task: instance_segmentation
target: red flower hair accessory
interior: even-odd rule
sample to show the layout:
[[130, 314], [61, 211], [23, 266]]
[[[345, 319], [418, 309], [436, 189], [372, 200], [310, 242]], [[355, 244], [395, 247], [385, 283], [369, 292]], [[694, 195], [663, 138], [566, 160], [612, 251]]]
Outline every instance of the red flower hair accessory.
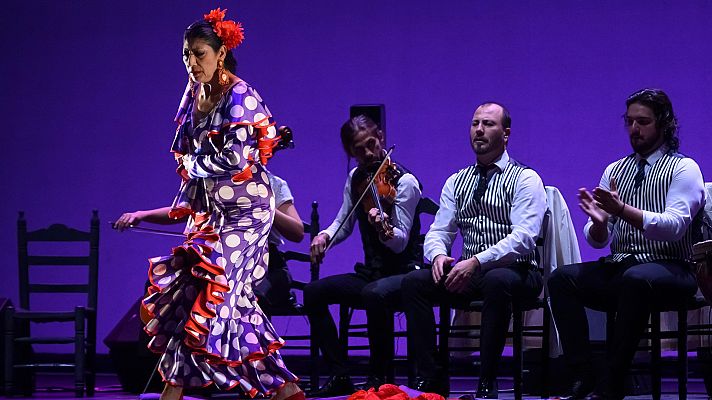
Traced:
[[212, 25], [214, 31], [221, 40], [228, 50], [230, 50], [240, 45], [244, 39], [244, 31], [242, 25], [232, 20], [224, 20], [227, 9], [223, 10], [217, 8], [204, 15], [204, 20], [208, 22]]

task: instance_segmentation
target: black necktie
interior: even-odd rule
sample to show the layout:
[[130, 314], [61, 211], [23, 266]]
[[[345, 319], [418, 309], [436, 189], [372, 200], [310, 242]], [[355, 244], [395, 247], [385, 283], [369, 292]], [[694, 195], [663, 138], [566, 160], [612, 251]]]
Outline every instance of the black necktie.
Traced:
[[636, 190], [640, 188], [645, 177], [645, 167], [647, 163], [646, 159], [641, 159], [638, 163], [638, 169], [636, 174], [634, 178], [635, 184], [635, 188]]
[[480, 165], [478, 164], [476, 168], [479, 174], [479, 178], [476, 189], [474, 195], [475, 199], [479, 204], [487, 188], [488, 178], [489, 171], [493, 169], [495, 166], [494, 164], [488, 166]]

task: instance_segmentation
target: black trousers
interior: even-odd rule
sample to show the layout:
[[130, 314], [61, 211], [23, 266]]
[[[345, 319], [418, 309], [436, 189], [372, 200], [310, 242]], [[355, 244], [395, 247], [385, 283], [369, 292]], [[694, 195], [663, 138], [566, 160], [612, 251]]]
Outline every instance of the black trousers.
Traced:
[[672, 308], [696, 292], [697, 286], [691, 267], [685, 262], [673, 260], [661, 260], [645, 263], [637, 263], [632, 257], [622, 262], [609, 262], [603, 258], [598, 261], [563, 266], [554, 271], [547, 283], [555, 322], [558, 329], [565, 358], [568, 364], [576, 369], [587, 368], [591, 354], [588, 322], [584, 306], [601, 311], [616, 311], [614, 336], [609, 346], [607, 378], [599, 382], [598, 390], [618, 395], [622, 394], [624, 376], [630, 365], [649, 318], [651, 309]]
[[350, 375], [347, 360], [347, 352], [339, 342], [337, 328], [328, 307], [331, 304], [343, 304], [366, 309], [370, 352], [370, 375], [384, 378], [390, 369], [394, 350], [393, 323], [393, 312], [400, 308], [401, 290], [401, 281], [405, 275], [395, 275], [371, 281], [356, 272], [326, 277], [309, 283], [304, 289], [304, 303], [312, 329], [313, 335], [312, 339], [317, 341], [323, 356], [330, 370], [330, 374], [335, 376]]
[[437, 355], [435, 322], [433, 307], [444, 299], [455, 305], [483, 299], [482, 328], [480, 346], [481, 368], [481, 377], [492, 379], [496, 377], [497, 369], [504, 346], [511, 316], [512, 299], [521, 298], [533, 298], [539, 295], [543, 285], [540, 273], [525, 265], [518, 264], [506, 267], [498, 267], [473, 276], [469, 285], [463, 293], [450, 293], [440, 284], [435, 284], [430, 269], [417, 270], [407, 274], [403, 280], [403, 304], [406, 312], [408, 331], [408, 351], [410, 360], [414, 362], [417, 375], [429, 379], [439, 379], [440, 366], [436, 364]]

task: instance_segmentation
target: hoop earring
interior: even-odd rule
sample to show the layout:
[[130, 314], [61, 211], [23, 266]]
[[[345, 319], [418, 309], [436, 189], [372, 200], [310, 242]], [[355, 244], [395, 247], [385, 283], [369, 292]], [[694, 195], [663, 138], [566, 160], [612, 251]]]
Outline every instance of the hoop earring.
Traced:
[[223, 60], [218, 60], [218, 71], [217, 69], [219, 79], [219, 83], [221, 86], [225, 86], [229, 84], [230, 82], [228, 74], [224, 67], [224, 63]]

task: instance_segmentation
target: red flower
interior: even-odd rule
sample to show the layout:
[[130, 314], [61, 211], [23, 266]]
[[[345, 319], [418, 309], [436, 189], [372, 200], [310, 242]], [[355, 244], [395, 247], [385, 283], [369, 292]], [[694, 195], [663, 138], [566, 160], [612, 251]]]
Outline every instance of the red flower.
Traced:
[[240, 45], [244, 38], [244, 31], [240, 23], [230, 20], [224, 20], [227, 9], [223, 10], [217, 8], [204, 15], [204, 20], [208, 22], [212, 25], [214, 31], [221, 40], [228, 50], [230, 50]]
[[231, 20], [216, 22], [213, 26], [216, 33], [228, 50], [232, 49], [240, 45], [244, 38], [244, 32], [240, 23], [237, 23]]
[[218, 7], [217, 9], [212, 10], [207, 14], [204, 15], [204, 20], [212, 24], [214, 24], [217, 22], [222, 21], [224, 20], [227, 9], [220, 11], [222, 10]]

